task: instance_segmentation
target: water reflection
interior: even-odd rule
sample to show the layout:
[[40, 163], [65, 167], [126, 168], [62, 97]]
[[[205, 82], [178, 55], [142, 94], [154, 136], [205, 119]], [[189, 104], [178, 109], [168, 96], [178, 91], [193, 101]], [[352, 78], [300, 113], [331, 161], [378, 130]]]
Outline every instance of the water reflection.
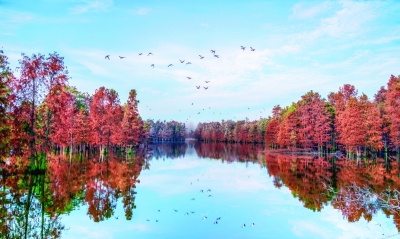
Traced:
[[[221, 160], [221, 163], [241, 162], [255, 164], [267, 170], [275, 188], [288, 188], [295, 199], [301, 202], [305, 208], [314, 211], [320, 211], [329, 206], [339, 210], [349, 222], [355, 222], [362, 218], [370, 222], [379, 211], [392, 218], [395, 225], [400, 232], [400, 217], [399, 190], [400, 182], [398, 161], [368, 160], [356, 161], [331, 157], [299, 156], [272, 154], [264, 154], [262, 145], [243, 144], [205, 143], [191, 141], [186, 143], [164, 144], [155, 144], [151, 146], [150, 157], [137, 155], [133, 157], [118, 155], [110, 156], [104, 160], [100, 160], [96, 157], [89, 159], [79, 158], [71, 161], [69, 157], [58, 155], [48, 156], [47, 171], [43, 174], [8, 174], [2, 170], [0, 197], [0, 215], [1, 231], [0, 238], [60, 238], [63, 230], [69, 230], [61, 222], [61, 217], [67, 217], [72, 211], [85, 209], [90, 221], [99, 222], [109, 219], [131, 220], [136, 210], [135, 198], [141, 196], [136, 194], [135, 187], [140, 182], [138, 178], [142, 170], [151, 169], [150, 160], [170, 158], [171, 159], [183, 158], [190, 155], [203, 159]], [[120, 218], [114, 213], [119, 202], [123, 206], [124, 216]]]
[[64, 227], [58, 220], [61, 214], [66, 214], [80, 207], [84, 202], [88, 207], [87, 215], [95, 222], [103, 221], [113, 216], [118, 199], [122, 199], [126, 220], [131, 220], [135, 207], [135, 185], [145, 159], [138, 156], [129, 159], [118, 157], [110, 157], [104, 161], [93, 160], [70, 161], [69, 157], [61, 155], [49, 155], [46, 174], [19, 174], [7, 175], [3, 173], [1, 180], [1, 231], [0, 238], [59, 238]]

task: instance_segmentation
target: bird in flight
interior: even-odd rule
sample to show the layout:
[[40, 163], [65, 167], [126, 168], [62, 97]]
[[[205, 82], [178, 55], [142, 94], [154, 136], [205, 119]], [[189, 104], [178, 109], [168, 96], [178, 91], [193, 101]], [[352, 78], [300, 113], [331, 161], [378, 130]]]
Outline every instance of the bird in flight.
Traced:
[[203, 59], [204, 57], [200, 55], [199, 54], [200, 59]]
[[147, 56], [152, 55], [153, 55], [151, 52], [150, 53], [149, 52]]
[[200, 89], [200, 86], [196, 86], [197, 89]]
[[191, 64], [191, 62], [187, 62], [186, 65], [189, 64]]
[[214, 57], [219, 58], [219, 56], [218, 55], [214, 55]]
[[142, 53], [138, 54], [141, 55], [142, 55]]
[[180, 62], [183, 63], [185, 62], [185, 60], [181, 60], [179, 59]]
[[105, 58], [106, 59], [110, 60], [109, 56], [111, 55], [106, 55]]
[[197, 113], [200, 114], [200, 112]]
[[215, 54], [215, 50], [211, 50], [211, 53]]
[[205, 83], [209, 83], [211, 81], [205, 81]]
[[154, 68], [154, 64], [150, 64], [152, 65], [150, 66]]
[[209, 88], [207, 87], [202, 87], [206, 90]]
[[186, 78], [190, 80], [191, 78], [192, 77], [188, 77]]
[[241, 49], [244, 51], [246, 47], [242, 46], [241, 45]]
[[255, 51], [255, 48], [250, 47], [251, 51]]
[[169, 64], [168, 67], [173, 66], [172, 64]]
[[127, 57], [119, 56], [120, 59], [126, 58]]

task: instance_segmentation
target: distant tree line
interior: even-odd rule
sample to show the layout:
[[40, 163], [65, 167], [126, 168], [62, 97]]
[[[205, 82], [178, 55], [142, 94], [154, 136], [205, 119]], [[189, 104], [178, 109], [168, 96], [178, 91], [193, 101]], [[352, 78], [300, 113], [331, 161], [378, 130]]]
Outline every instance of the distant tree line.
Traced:
[[186, 124], [175, 121], [159, 121], [161, 120], [154, 121], [150, 119], [145, 122], [149, 129], [148, 130], [148, 136], [151, 141], [185, 141], [186, 129], [185, 125]]
[[208, 142], [230, 142], [253, 143], [264, 143], [265, 136], [268, 119], [263, 118], [259, 120], [249, 121], [246, 117], [246, 120], [234, 121], [230, 120], [218, 122], [203, 123], [199, 123], [197, 127], [194, 132], [194, 137], [200, 140]]
[[265, 143], [268, 149], [304, 149], [312, 151], [327, 151], [332, 152], [338, 150], [345, 151], [350, 154], [365, 155], [369, 153], [374, 155], [380, 152], [396, 151], [400, 155], [400, 78], [392, 75], [386, 88], [382, 86], [371, 101], [365, 94], [359, 95], [354, 86], [347, 84], [339, 88], [339, 92], [331, 92], [325, 100], [318, 93], [311, 91], [302, 96], [300, 100], [286, 107], [282, 108], [278, 105], [273, 108], [272, 116], [255, 121], [228, 121], [205, 123], [200, 123], [195, 130], [196, 138], [203, 141], [213, 141], [252, 143]]

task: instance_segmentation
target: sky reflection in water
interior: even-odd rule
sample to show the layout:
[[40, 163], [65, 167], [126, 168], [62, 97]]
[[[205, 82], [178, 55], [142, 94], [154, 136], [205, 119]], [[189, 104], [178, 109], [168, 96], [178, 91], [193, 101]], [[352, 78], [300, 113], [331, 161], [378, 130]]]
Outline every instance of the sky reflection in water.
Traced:
[[[304, 203], [295, 198], [286, 186], [276, 188], [276, 178], [269, 176], [267, 168], [262, 166], [266, 157], [259, 152], [261, 148], [257, 146], [219, 145], [196, 144], [196, 148], [191, 145], [165, 145], [154, 146], [154, 154], [148, 165], [149, 170], [142, 170], [139, 177], [140, 183], [136, 184], [136, 208], [130, 221], [125, 220], [121, 200], [119, 200], [113, 218], [95, 224], [87, 215], [87, 207], [83, 206], [61, 219], [68, 230], [63, 233], [63, 238], [383, 238], [397, 234], [397, 229], [391, 215], [389, 219], [380, 211], [375, 214], [369, 224], [362, 216], [357, 222], [349, 223], [339, 210], [333, 208], [329, 203], [319, 212], [304, 208]], [[210, 159], [206, 156], [223, 157], [223, 160]], [[217, 217], [221, 217], [216, 226], [214, 223]], [[255, 227], [250, 226], [254, 221]], [[205, 192], [199, 193], [202, 188]], [[205, 191], [211, 189], [211, 193]], [[242, 228], [244, 222], [246, 227]]]

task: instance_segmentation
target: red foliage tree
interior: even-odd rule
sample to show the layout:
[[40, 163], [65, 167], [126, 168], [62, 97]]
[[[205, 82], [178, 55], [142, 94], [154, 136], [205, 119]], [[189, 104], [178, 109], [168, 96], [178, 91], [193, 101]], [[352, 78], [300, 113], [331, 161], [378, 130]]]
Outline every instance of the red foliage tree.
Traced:
[[124, 107], [124, 112], [123, 119], [121, 124], [120, 133], [120, 140], [123, 145], [129, 146], [133, 146], [138, 144], [140, 140], [142, 125], [143, 124], [139, 116], [138, 109], [138, 105], [139, 101], [135, 99], [137, 95], [135, 90], [131, 90], [128, 98], [127, 102]]
[[363, 115], [363, 105], [357, 98], [353, 97], [349, 99], [346, 109], [342, 113], [338, 115], [337, 120], [337, 124], [341, 126], [337, 128], [339, 136], [338, 141], [346, 146], [346, 152], [355, 152], [360, 153], [361, 147], [365, 146], [366, 132], [365, 119]]
[[396, 77], [392, 75], [389, 80], [388, 85], [386, 105], [386, 109], [388, 116], [390, 124], [389, 128], [390, 132], [390, 138], [393, 146], [399, 155], [400, 151], [400, 77]]
[[303, 147], [308, 148], [314, 148], [316, 145], [320, 150], [324, 144], [330, 140], [330, 127], [329, 114], [325, 106], [325, 102], [321, 98], [319, 94], [311, 91], [306, 94], [302, 96], [302, 100], [297, 103], [297, 111], [299, 116], [300, 126], [299, 131], [300, 141]]

